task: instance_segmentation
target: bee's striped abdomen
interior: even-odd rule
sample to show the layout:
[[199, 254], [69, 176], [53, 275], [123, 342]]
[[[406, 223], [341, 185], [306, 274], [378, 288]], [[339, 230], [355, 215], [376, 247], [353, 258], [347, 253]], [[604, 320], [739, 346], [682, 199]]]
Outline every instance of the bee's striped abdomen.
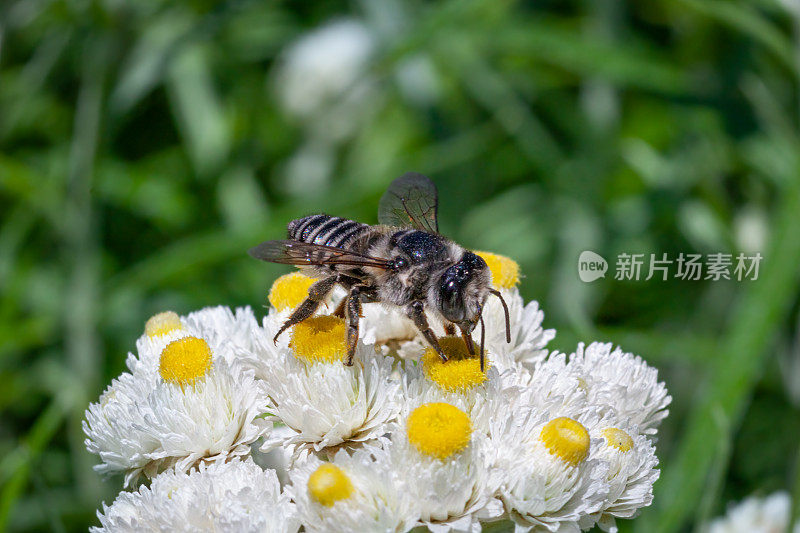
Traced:
[[369, 225], [342, 218], [320, 214], [309, 216], [291, 221], [288, 226], [288, 235], [290, 239], [298, 240], [303, 242], [323, 245], [344, 248], [358, 236], [368, 229]]

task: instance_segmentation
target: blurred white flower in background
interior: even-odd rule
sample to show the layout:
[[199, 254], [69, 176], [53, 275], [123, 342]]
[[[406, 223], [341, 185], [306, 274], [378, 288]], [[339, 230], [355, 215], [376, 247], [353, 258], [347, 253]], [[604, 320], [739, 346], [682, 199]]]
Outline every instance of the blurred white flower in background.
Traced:
[[285, 50], [277, 77], [280, 101], [287, 112], [301, 118], [308, 118], [342, 99], [350, 98], [358, 93], [357, 85], [362, 76], [375, 49], [376, 42], [368, 28], [360, 21], [353, 19], [343, 19], [329, 23], [302, 36]]
[[789, 531], [800, 533], [800, 521], [790, 530], [791, 504], [790, 495], [786, 492], [777, 492], [763, 498], [750, 497], [729, 507], [725, 516], [716, 519], [709, 525], [707, 533], [782, 533]]
[[435, 104], [439, 99], [442, 91], [440, 78], [434, 63], [428, 55], [418, 54], [406, 58], [399, 62], [395, 71], [395, 75], [399, 89], [408, 101], [420, 106], [429, 106]]
[[336, 147], [359, 130], [363, 122], [369, 115], [379, 94], [375, 89], [375, 82], [369, 74], [369, 65], [376, 52], [378, 43], [372, 31], [361, 21], [354, 19], [341, 19], [307, 32], [286, 48], [274, 73], [278, 101], [288, 116], [302, 127], [305, 141], [289, 159], [283, 170], [284, 188], [287, 192], [297, 194], [311, 190], [324, 190], [330, 179], [336, 164]]
[[734, 222], [734, 234], [736, 242], [736, 247], [739, 251], [752, 253], [759, 252], [763, 252], [768, 244], [769, 230], [769, 224], [767, 215], [761, 208], [749, 207], [737, 212]]

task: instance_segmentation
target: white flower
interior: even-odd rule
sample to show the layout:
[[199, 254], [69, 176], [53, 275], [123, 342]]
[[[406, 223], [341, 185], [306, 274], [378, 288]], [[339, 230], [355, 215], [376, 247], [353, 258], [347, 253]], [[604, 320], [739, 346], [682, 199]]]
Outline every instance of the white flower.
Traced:
[[[726, 515], [716, 519], [709, 526], [707, 533], [782, 533], [788, 530], [791, 513], [791, 500], [789, 494], [785, 492], [777, 492], [765, 498], [750, 497], [739, 503], [730, 507]], [[800, 521], [794, 525], [793, 532], [800, 533]]]
[[547, 344], [554, 338], [556, 333], [554, 329], [543, 330], [544, 313], [540, 309], [537, 301], [532, 301], [525, 305], [517, 289], [500, 290], [509, 308], [511, 340], [508, 344], [505, 337], [505, 315], [500, 301], [496, 298], [491, 296], [487, 301], [484, 312], [484, 318], [487, 330], [487, 338], [486, 343], [487, 349], [495, 355], [498, 365], [503, 369], [510, 367], [512, 363], [520, 363], [530, 370], [547, 356]]
[[[270, 469], [275, 471], [282, 486], [286, 485], [289, 481], [289, 471], [293, 464], [293, 458], [289, 447], [284, 447], [280, 446], [267, 450], [259, 450], [255, 446], [251, 448], [251, 454], [255, 462], [261, 467], [265, 469]], [[286, 426], [281, 425], [273, 427], [270, 436], [273, 440], [283, 441], [287, 440], [295, 434], [295, 430]]]
[[586, 387], [589, 403], [604, 407], [607, 412], [614, 412], [618, 420], [622, 420], [631, 425], [638, 426], [641, 433], [654, 436], [660, 423], [670, 413], [666, 408], [672, 400], [663, 382], [658, 382], [658, 370], [649, 366], [638, 356], [624, 352], [619, 348], [612, 350], [612, 344], [595, 342], [584, 348], [584, 344], [580, 343], [575, 353], [570, 355], [569, 366], [580, 373]]
[[411, 495], [395, 476], [385, 450], [377, 448], [369, 450], [357, 450], [351, 456], [341, 449], [328, 464], [312, 456], [291, 471], [292, 485], [286, 489], [297, 504], [298, 514], [306, 530], [312, 532], [405, 532], [416, 524], [417, 515], [413, 508]]
[[398, 342], [413, 340], [419, 333], [416, 327], [410, 319], [406, 317], [402, 310], [398, 307], [390, 304], [374, 303], [365, 303], [363, 307], [363, 314], [361, 322], [362, 340], [366, 345], [385, 344], [393, 341]]
[[655, 455], [655, 448], [646, 436], [636, 434], [634, 428], [601, 427], [597, 426], [591, 436], [602, 440], [595, 457], [608, 463], [609, 467], [608, 473], [609, 493], [599, 517], [599, 525], [603, 530], [617, 533], [615, 518], [633, 518], [641, 508], [651, 504], [653, 497], [653, 485], [660, 475], [656, 468], [658, 461]]
[[213, 353], [223, 355], [230, 364], [244, 351], [253, 351], [258, 342], [257, 336], [261, 334], [257, 321], [250, 307], [242, 307], [232, 310], [225, 305], [201, 309], [182, 317], [171, 311], [164, 312], [154, 316], [147, 322], [144, 334], [136, 340], [137, 356], [129, 354], [126, 364], [132, 372], [139, 370], [157, 373], [161, 351], [171, 342], [179, 338], [191, 336], [202, 338], [207, 342]]
[[346, 366], [341, 362], [346, 351], [344, 321], [330, 316], [311, 317], [294, 327], [292, 333], [292, 347], [260, 351], [258, 356], [248, 361], [269, 392], [268, 413], [294, 431], [289, 437], [276, 436], [266, 441], [264, 447], [265, 452], [276, 446], [290, 446], [296, 457], [311, 451], [317, 452], [342, 445], [349, 446], [362, 444], [385, 435], [388, 424], [396, 418], [399, 411], [398, 398], [400, 391], [400, 382], [392, 377], [393, 361], [358, 343], [353, 366]]
[[235, 460], [227, 463], [218, 463], [207, 466], [201, 464], [198, 470], [188, 473], [172, 470], [166, 471], [154, 478], [150, 487], [142, 486], [135, 492], [121, 492], [111, 507], [104, 504], [102, 513], [97, 513], [102, 526], [90, 528], [93, 533], [155, 531], [199, 532], [212, 531], [236, 533], [253, 532], [295, 533], [299, 528], [294, 506], [287, 495], [281, 493], [277, 478], [273, 471], [264, 471], [252, 462]]
[[143, 471], [149, 477], [172, 465], [184, 472], [199, 462], [214, 462], [248, 454], [252, 443], [269, 432], [271, 424], [259, 418], [266, 406], [267, 400], [263, 385], [254, 379], [253, 372], [228, 363], [224, 355], [210, 352], [208, 345], [198, 337], [183, 337], [169, 344], [162, 352], [162, 361], [157, 371], [139, 368], [131, 373], [123, 373], [102, 395], [99, 402], [90, 405], [83, 426], [88, 451], [99, 455], [103, 462], [94, 468], [103, 473], [121, 471], [125, 473], [125, 485], [131, 484]]
[[[555, 337], [555, 329], [544, 330], [542, 326], [544, 315], [536, 301], [532, 301], [525, 305], [517, 287], [520, 280], [520, 269], [518, 264], [510, 258], [490, 252], [478, 251], [474, 252], [485, 260], [491, 273], [492, 285], [500, 294], [502, 301], [495, 295], [490, 295], [485, 305], [483, 313], [487, 333], [486, 344], [489, 351], [494, 354], [498, 368], [502, 371], [517, 364], [521, 364], [530, 370], [547, 356], [546, 344]], [[508, 306], [511, 343], [506, 341], [506, 325], [505, 312], [502, 302]]]
[[577, 531], [591, 526], [595, 520], [590, 516], [601, 510], [609, 493], [608, 464], [597, 456], [596, 450], [602, 442], [589, 436], [600, 422], [596, 416], [566, 411], [554, 418], [547, 414], [532, 410], [517, 410], [508, 417], [493, 421], [491, 436], [491, 448], [493, 452], [493, 466], [502, 473], [499, 495], [509, 516], [514, 522], [516, 531], [527, 531], [533, 528], [550, 531]]
[[[390, 304], [376, 303], [368, 303], [363, 305], [363, 316], [360, 323], [361, 337], [364, 344], [373, 346], [376, 351], [385, 355], [395, 356], [402, 360], [418, 360], [430, 346], [410, 319], [408, 319], [401, 308]], [[428, 312], [427, 317], [430, 327], [438, 337], [444, 335], [444, 329], [442, 323], [435, 313]]]
[[487, 354], [485, 371], [481, 373], [478, 355], [470, 356], [461, 337], [442, 337], [439, 342], [450, 359], [443, 363], [433, 348], [427, 348], [420, 362], [404, 361], [403, 394], [410, 409], [425, 402], [444, 402], [456, 406], [469, 416], [474, 429], [488, 435], [490, 420], [508, 415], [509, 411], [517, 406], [521, 390], [516, 384], [525, 381], [517, 376], [506, 376], [513, 373], [515, 369], [507, 369], [502, 376], [494, 364], [493, 354]]
[[481, 432], [475, 430], [469, 417], [464, 411], [448, 403], [436, 402], [406, 407], [402, 421], [392, 433], [389, 451], [393, 467], [405, 490], [413, 496], [420, 523], [436, 533], [451, 531], [480, 532], [480, 519], [496, 519], [502, 514], [502, 509], [493, 496], [499, 482], [498, 474], [489, 470], [487, 439]]

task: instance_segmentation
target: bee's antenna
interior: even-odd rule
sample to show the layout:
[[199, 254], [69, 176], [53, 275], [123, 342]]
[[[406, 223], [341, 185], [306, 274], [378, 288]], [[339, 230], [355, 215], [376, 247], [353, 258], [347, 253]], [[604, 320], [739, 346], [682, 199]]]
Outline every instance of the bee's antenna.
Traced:
[[481, 329], [480, 359], [480, 368], [481, 372], [484, 372], [484, 364], [485, 354], [484, 350], [485, 340], [485, 324], [481, 313], [480, 317]]
[[506, 334], [506, 342], [509, 343], [511, 342], [510, 324], [510, 316], [508, 307], [504, 299], [499, 291], [490, 288], [489, 292], [499, 298], [501, 302], [504, 309], [505, 316]]

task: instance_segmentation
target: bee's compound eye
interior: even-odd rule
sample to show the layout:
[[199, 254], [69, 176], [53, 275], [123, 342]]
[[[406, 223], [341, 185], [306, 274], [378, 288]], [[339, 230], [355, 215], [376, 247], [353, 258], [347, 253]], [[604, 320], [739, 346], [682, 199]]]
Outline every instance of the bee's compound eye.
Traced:
[[407, 262], [404, 258], [400, 257], [398, 257], [394, 259], [393, 264], [393, 268], [396, 270], [400, 270], [406, 267], [407, 266]]
[[445, 273], [440, 283], [439, 290], [439, 298], [441, 307], [440, 311], [449, 321], [458, 321], [462, 319], [463, 311], [463, 305], [461, 293], [462, 291], [462, 285], [455, 270], [452, 268]]

